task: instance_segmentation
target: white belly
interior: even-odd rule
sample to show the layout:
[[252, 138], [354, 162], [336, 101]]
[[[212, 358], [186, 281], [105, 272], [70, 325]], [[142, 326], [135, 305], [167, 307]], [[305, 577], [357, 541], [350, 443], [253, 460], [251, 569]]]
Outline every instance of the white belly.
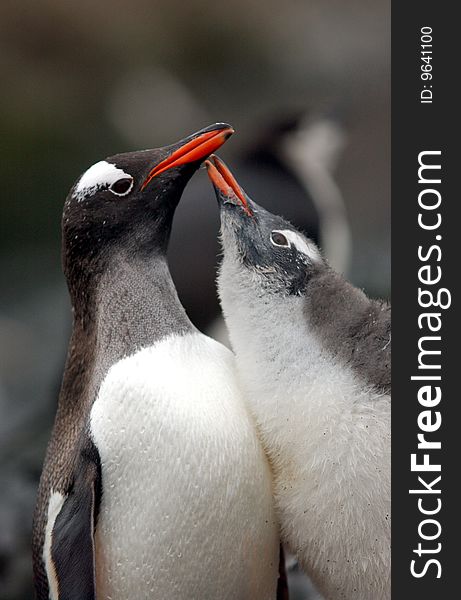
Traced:
[[98, 600], [197, 599], [267, 600], [275, 597], [278, 568], [278, 531], [272, 506], [271, 480], [268, 466], [235, 382], [233, 355], [224, 347], [201, 334], [195, 333], [184, 336], [172, 336], [117, 363], [108, 372], [91, 412], [91, 434], [101, 456], [103, 493], [96, 533], [96, 563]]

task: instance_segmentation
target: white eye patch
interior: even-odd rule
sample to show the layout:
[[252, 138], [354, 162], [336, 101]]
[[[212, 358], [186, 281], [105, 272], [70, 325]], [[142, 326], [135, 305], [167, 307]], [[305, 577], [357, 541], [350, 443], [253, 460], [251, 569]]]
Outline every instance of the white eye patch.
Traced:
[[[108, 188], [117, 181], [124, 178], [128, 179], [132, 179], [131, 175], [127, 174], [123, 170], [116, 167], [115, 165], [103, 160], [96, 163], [89, 168], [81, 177], [74, 190], [73, 197], [80, 201], [102, 188]], [[131, 185], [123, 194], [116, 195], [124, 195], [130, 192], [133, 184], [133, 181]]]
[[295, 232], [291, 230], [274, 230], [273, 234], [274, 233], [279, 233], [283, 235], [289, 241], [290, 247], [293, 246], [301, 253], [305, 255], [310, 261], [317, 261], [320, 259], [320, 255], [316, 247], [312, 244], [308, 242], [301, 236]]

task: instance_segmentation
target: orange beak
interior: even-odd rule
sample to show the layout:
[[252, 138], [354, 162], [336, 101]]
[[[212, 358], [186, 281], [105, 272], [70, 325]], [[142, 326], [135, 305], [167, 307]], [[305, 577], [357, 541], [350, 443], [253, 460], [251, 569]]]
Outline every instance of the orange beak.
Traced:
[[141, 187], [141, 191], [149, 184], [152, 179], [169, 169], [193, 162], [200, 162], [223, 145], [226, 140], [234, 133], [234, 129], [227, 125], [223, 124], [219, 126], [215, 126], [213, 130], [197, 134], [171, 153], [170, 156], [155, 166], [149, 173]]
[[240, 205], [248, 216], [254, 216], [249, 206], [243, 191], [226, 165], [216, 155], [211, 155], [209, 160], [205, 161], [205, 165], [207, 169], [208, 175], [215, 188], [221, 195], [230, 200], [235, 204]]

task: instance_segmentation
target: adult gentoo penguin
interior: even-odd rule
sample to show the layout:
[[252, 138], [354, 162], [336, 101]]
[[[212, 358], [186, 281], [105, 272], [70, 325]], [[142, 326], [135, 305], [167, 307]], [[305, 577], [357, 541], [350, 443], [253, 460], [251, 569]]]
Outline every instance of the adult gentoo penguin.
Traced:
[[270, 470], [236, 383], [233, 353], [194, 329], [179, 301], [165, 259], [174, 212], [186, 184], [202, 160], [225, 141], [233, 131], [227, 124], [215, 124], [169, 147], [113, 156], [90, 167], [75, 184], [66, 200], [63, 216], [63, 262], [73, 307], [73, 329], [54, 429], [45, 460], [34, 523], [33, 543], [36, 589], [39, 600], [223, 599], [274, 599], [277, 582], [279, 542], [278, 527], [274, 518]]
[[371, 300], [330, 268], [315, 245], [288, 222], [264, 210], [248, 197], [222, 162], [214, 156], [206, 165], [220, 204], [223, 260], [218, 280], [219, 293], [237, 364], [243, 391], [256, 420], [264, 446], [273, 466], [276, 505], [281, 523], [282, 539], [298, 557], [302, 566], [328, 599], [381, 600], [390, 599], [390, 306]]

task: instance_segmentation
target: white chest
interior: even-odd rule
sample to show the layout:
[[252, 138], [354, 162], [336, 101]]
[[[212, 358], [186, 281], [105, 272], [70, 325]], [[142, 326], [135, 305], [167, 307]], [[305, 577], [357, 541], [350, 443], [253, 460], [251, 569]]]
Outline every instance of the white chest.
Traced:
[[157, 344], [119, 362], [107, 374], [91, 413], [91, 434], [101, 456], [103, 494], [96, 536], [96, 559], [98, 598], [128, 599], [136, 588], [136, 599], [209, 597], [234, 598], [272, 598], [276, 584], [278, 543], [271, 496], [271, 479], [266, 461], [235, 382], [233, 355], [223, 347], [200, 334], [166, 338]]
[[[386, 600], [390, 597], [390, 428], [391, 406], [390, 398], [370, 388], [349, 367], [338, 362], [309, 330], [304, 318], [302, 301], [294, 298], [279, 306], [268, 297], [244, 302], [238, 296], [235, 286], [227, 285], [221, 295], [233, 346], [236, 352], [240, 380], [273, 467], [275, 496], [283, 539], [297, 555], [303, 567], [329, 599]], [[271, 319], [260, 319], [261, 314], [271, 315]]]

